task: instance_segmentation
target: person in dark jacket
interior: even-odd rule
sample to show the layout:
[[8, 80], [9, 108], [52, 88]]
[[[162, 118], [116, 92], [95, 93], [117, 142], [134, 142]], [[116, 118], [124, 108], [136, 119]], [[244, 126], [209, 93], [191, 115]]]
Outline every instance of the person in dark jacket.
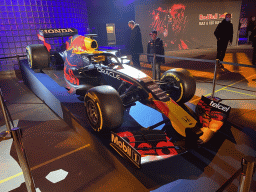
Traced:
[[[231, 18], [231, 14], [226, 14], [225, 19], [220, 23], [218, 25], [214, 32], [214, 34], [217, 40], [217, 58], [215, 59], [220, 59], [218, 60], [223, 61], [226, 51], [228, 44], [228, 42], [231, 46], [233, 39], [233, 24], [230, 22]], [[223, 68], [223, 66], [221, 63], [221, 67]]]
[[252, 64], [255, 65], [256, 65], [256, 25], [254, 25], [254, 27], [252, 29], [251, 38], [253, 50], [253, 57]]
[[247, 37], [247, 43], [252, 42], [252, 38], [253, 38], [251, 35], [254, 28], [256, 24], [256, 20], [255, 16], [252, 16], [250, 21], [248, 23], [247, 31], [247, 35], [248, 39]]
[[[154, 30], [150, 33], [152, 39], [148, 42], [147, 50], [147, 54], [151, 54], [164, 55], [164, 50], [163, 41], [158, 37], [157, 36], [157, 32], [158, 31]], [[156, 76], [154, 78], [158, 80], [160, 79], [160, 68], [161, 64], [165, 63], [165, 58], [163, 57], [156, 57], [155, 62], [155, 69], [153, 69], [153, 56], [147, 56], [148, 63], [152, 64], [152, 69], [156, 71]]]
[[141, 31], [138, 23], [137, 25], [134, 21], [130, 21], [129, 20], [128, 25], [131, 29], [130, 42], [129, 50], [130, 48], [130, 53], [132, 56], [132, 58], [133, 64], [136, 68], [141, 69], [139, 58], [140, 57], [140, 53], [144, 53], [143, 52], [142, 40]]

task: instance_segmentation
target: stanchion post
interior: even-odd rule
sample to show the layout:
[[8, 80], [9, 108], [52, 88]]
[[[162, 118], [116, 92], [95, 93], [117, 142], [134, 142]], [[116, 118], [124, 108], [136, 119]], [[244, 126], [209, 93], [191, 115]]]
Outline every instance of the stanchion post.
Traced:
[[214, 98], [215, 87], [216, 85], [217, 69], [220, 63], [220, 60], [218, 59], [216, 59], [215, 66], [214, 74], [213, 83], [213, 88], [211, 98]]
[[1, 107], [3, 114], [6, 124], [7, 130], [10, 134], [11, 133], [11, 129], [9, 120], [5, 109], [4, 102], [2, 95], [2, 92], [0, 88], [0, 101]]
[[19, 64], [19, 55], [15, 56], [17, 57], [17, 60]]
[[[16, 55], [17, 60], [19, 69], [22, 68], [20, 66], [20, 62], [19, 55]], [[15, 70], [16, 70], [15, 66], [14, 69]]]
[[26, 187], [28, 191], [29, 192], [36, 192], [35, 187], [34, 181], [31, 174], [29, 165], [26, 157], [25, 152], [21, 139], [21, 130], [17, 127], [15, 128], [13, 128], [11, 132], [12, 134], [13, 139], [17, 154], [21, 168], [22, 169], [25, 181]]
[[1, 92], [1, 88], [0, 91], [0, 102], [2, 110], [5, 120], [8, 132], [10, 132], [13, 138], [13, 140], [16, 150], [21, 168], [22, 169], [25, 180], [25, 182], [28, 192], [36, 192], [34, 182], [32, 178], [32, 177], [28, 163], [28, 162], [25, 155], [25, 151], [23, 148], [22, 142], [20, 138], [21, 138], [21, 133], [19, 128], [17, 128], [11, 129], [9, 120], [5, 107], [3, 98]]
[[153, 78], [155, 81], [156, 79], [156, 63], [155, 65], [156, 58], [156, 54], [154, 53], [152, 66]]
[[248, 157], [243, 158], [241, 164], [242, 168], [242, 172], [240, 180], [240, 185], [238, 191], [239, 192], [248, 192], [250, 191], [252, 178], [255, 170], [255, 158], [251, 156], [246, 156]]

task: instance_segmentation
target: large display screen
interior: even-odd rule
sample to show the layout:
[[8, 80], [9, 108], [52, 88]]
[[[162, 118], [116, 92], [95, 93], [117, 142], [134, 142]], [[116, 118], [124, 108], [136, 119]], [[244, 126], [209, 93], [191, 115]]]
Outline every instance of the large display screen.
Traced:
[[158, 30], [158, 35], [164, 42], [166, 50], [181, 50], [197, 48], [212, 47], [216, 46], [217, 43], [214, 35], [214, 31], [219, 23], [224, 19], [226, 13], [231, 13], [234, 30], [233, 39], [233, 45], [236, 44], [237, 33], [241, 7], [241, 1], [210, 1], [208, 2], [203, 0], [195, 2], [178, 0], [172, 1], [149, 1], [144, 5], [141, 0], [135, 7], [135, 15], [136, 21], [140, 26], [142, 32], [143, 44], [145, 49], [147, 44], [150, 39], [149, 33], [153, 30]]

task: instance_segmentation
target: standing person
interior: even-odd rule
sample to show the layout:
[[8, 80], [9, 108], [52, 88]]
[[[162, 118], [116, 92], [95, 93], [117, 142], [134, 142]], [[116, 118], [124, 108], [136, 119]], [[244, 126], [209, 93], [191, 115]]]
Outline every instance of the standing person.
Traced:
[[133, 64], [136, 68], [141, 69], [139, 58], [140, 57], [140, 53], [143, 53], [142, 39], [141, 35], [141, 31], [139, 25], [140, 24], [138, 24], [131, 20], [131, 21], [128, 22], [128, 26], [131, 28], [130, 45], [129, 50], [130, 48], [130, 53], [132, 56], [132, 58]]
[[255, 16], [252, 16], [250, 21], [248, 23], [247, 31], [247, 35], [248, 39], [247, 37], [247, 43], [252, 42], [252, 36], [251, 35], [255, 25], [256, 25]]
[[[214, 34], [217, 40], [217, 55], [216, 59], [218, 59], [221, 61], [223, 61], [226, 51], [229, 42], [229, 45], [231, 45], [233, 40], [233, 24], [230, 22], [231, 18], [231, 14], [226, 14], [225, 19], [220, 23], [218, 25], [214, 32]], [[220, 67], [223, 68], [225, 67], [221, 64]]]
[[252, 29], [251, 38], [253, 50], [253, 57], [252, 64], [255, 65], [256, 65], [256, 23], [255, 23]]
[[[149, 34], [151, 35], [151, 39], [148, 43], [147, 50], [147, 54], [151, 54], [164, 55], [164, 50], [163, 41], [158, 37], [157, 36], [157, 32], [158, 31], [154, 30]], [[153, 69], [153, 56], [147, 56], [148, 63], [151, 63], [152, 65], [152, 69], [156, 71], [156, 77], [153, 77], [157, 80], [160, 80], [160, 68], [161, 64], [165, 63], [165, 58], [163, 57], [156, 57], [155, 62], [155, 69]]]

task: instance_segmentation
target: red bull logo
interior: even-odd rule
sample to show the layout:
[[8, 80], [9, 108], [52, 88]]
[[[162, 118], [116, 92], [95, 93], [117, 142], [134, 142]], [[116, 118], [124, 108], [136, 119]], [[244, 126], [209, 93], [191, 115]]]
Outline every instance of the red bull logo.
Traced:
[[84, 42], [85, 37], [83, 36], [79, 36], [74, 39], [72, 37], [70, 45], [69, 44], [67, 41], [67, 50], [72, 50], [72, 53], [80, 54], [86, 52], [87, 50], [86, 46], [85, 45], [85, 40]]
[[208, 14], [205, 16], [201, 14], [199, 16], [199, 20], [207, 20], [214, 19], [218, 19], [218, 13], [215, 13], [215, 15], [211, 14]]
[[[216, 19], [214, 20], [219, 19], [225, 19], [225, 17], [227, 13], [221, 14], [215, 13], [214, 15], [212, 14], [208, 14], [204, 16], [203, 14], [199, 14], [199, 20], [213, 20]], [[232, 19], [232, 15], [231, 13], [231, 17]]]
[[90, 38], [82, 36], [77, 36], [75, 39], [71, 38], [70, 41], [72, 43], [67, 42], [67, 50], [72, 50], [72, 53], [79, 54], [86, 53], [93, 53], [96, 51], [94, 50], [98, 48], [98, 45], [96, 41]]
[[[219, 14], [219, 18], [221, 19], [225, 19], [225, 17], [227, 13], [223, 13], [225, 14]], [[232, 14], [230, 14], [230, 15], [232, 19]]]

